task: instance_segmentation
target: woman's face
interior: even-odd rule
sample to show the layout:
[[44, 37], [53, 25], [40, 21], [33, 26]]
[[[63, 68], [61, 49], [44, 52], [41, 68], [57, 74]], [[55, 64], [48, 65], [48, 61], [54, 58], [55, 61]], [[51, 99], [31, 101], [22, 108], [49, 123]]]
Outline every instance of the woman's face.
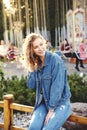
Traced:
[[38, 37], [32, 44], [33, 44], [33, 51], [36, 55], [40, 57], [44, 57], [45, 56], [46, 48], [45, 40], [42, 40], [42, 39]]

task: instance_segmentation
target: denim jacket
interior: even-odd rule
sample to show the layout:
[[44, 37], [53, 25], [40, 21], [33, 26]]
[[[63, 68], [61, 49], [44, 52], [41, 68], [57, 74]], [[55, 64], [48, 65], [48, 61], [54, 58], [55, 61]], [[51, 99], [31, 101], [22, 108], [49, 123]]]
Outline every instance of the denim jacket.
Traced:
[[36, 108], [39, 104], [40, 94], [40, 85], [41, 85], [43, 93], [43, 95], [47, 108], [50, 109], [48, 108], [56, 109], [60, 104], [61, 103], [65, 102], [70, 99], [71, 95], [67, 79], [67, 75], [66, 68], [63, 61], [56, 53], [52, 53], [48, 51], [47, 51], [45, 55], [45, 59], [44, 66], [41, 72], [40, 68], [39, 68], [33, 72], [29, 72], [27, 78], [27, 85], [29, 88], [36, 89]]

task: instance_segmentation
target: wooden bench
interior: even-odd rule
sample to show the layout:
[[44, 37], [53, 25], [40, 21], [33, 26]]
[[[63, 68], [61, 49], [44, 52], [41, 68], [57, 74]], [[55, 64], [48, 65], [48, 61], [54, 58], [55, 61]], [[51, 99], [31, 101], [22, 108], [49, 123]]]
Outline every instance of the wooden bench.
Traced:
[[[4, 128], [4, 130], [25, 130], [27, 129], [16, 127], [18, 126], [14, 126], [14, 120], [13, 122], [14, 117], [13, 119], [14, 116], [13, 111], [16, 110], [24, 112], [27, 112], [32, 113], [34, 108], [35, 107], [23, 105], [15, 103], [13, 103], [13, 96], [11, 93], [10, 95], [6, 95], [3, 97], [4, 101], [0, 101], [0, 108], [3, 108], [4, 112], [4, 123], [0, 123], [0, 128]], [[84, 117], [72, 114], [68, 119], [68, 121], [74, 122], [82, 124], [87, 125], [87, 117]]]
[[68, 118], [68, 121], [70, 121], [82, 124], [87, 125], [87, 117], [80, 116], [73, 114]]

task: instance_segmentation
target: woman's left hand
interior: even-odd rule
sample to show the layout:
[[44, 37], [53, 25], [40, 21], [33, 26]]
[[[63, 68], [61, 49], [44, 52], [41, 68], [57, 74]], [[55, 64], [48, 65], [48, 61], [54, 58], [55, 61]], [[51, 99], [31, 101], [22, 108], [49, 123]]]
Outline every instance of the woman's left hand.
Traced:
[[46, 125], [54, 113], [55, 112], [51, 109], [49, 109], [48, 113], [45, 119], [44, 125]]

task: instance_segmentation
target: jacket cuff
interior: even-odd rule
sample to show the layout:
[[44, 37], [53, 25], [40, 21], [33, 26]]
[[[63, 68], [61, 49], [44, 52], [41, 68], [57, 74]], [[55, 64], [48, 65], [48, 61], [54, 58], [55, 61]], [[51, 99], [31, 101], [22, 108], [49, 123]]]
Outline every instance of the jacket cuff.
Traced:
[[54, 112], [54, 109], [50, 108], [49, 109], [50, 112]]

